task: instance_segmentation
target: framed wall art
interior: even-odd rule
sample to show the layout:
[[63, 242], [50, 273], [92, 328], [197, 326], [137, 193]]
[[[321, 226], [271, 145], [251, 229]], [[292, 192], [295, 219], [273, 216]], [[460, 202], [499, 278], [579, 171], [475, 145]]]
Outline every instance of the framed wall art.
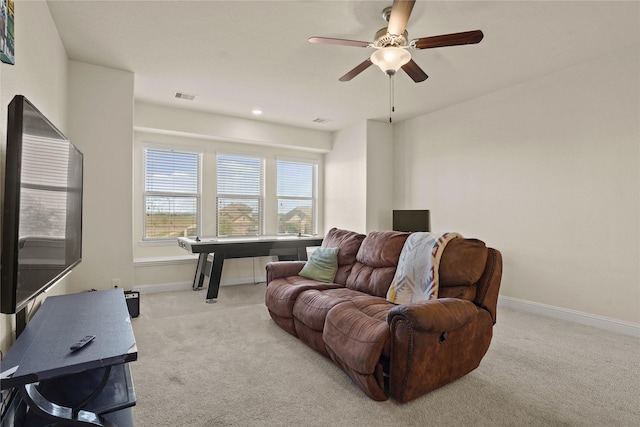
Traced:
[[14, 50], [15, 49], [14, 42], [14, 0], [0, 0], [0, 60], [5, 63], [13, 65], [15, 63]]

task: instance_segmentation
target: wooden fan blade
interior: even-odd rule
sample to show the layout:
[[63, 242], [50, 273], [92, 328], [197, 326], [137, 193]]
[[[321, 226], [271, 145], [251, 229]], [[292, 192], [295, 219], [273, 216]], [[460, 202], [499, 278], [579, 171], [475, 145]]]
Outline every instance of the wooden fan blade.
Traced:
[[372, 65], [371, 59], [367, 58], [367, 59], [354, 68], [343, 76], [339, 78], [339, 81], [343, 81], [344, 82], [349, 81], [353, 78]]
[[402, 68], [416, 83], [421, 82], [427, 79], [428, 75], [411, 59], [410, 61], [402, 66]]
[[395, 35], [403, 35], [405, 31], [411, 12], [414, 6], [415, 0], [408, 1], [404, 0], [394, 0], [387, 29], [387, 33]]
[[436, 36], [426, 37], [413, 40], [411, 43], [417, 49], [423, 49], [470, 44], [478, 44], [483, 38], [483, 33], [479, 29], [474, 31], [462, 32]]
[[307, 40], [312, 43], [328, 44], [339, 45], [353, 46], [360, 47], [367, 47], [371, 44], [369, 42], [349, 40], [345, 39], [334, 38], [320, 37], [312, 37]]

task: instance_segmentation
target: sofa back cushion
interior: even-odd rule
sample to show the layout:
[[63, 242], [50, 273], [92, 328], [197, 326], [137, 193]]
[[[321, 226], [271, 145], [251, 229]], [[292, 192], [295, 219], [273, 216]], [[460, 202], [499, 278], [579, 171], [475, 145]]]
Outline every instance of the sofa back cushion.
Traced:
[[451, 240], [445, 248], [440, 261], [439, 270], [439, 298], [457, 298], [474, 301], [477, 295], [477, 284], [481, 278], [485, 269], [488, 255], [488, 250], [483, 241], [475, 239], [468, 239], [461, 238]]
[[458, 238], [450, 241], [445, 248], [440, 261], [439, 272], [439, 287], [466, 286], [476, 285], [482, 275], [486, 264], [488, 251], [485, 243], [477, 239], [472, 239]]
[[337, 254], [338, 268], [333, 281], [344, 286], [353, 266], [356, 262], [356, 255], [365, 237], [365, 235], [351, 231], [333, 228], [325, 235], [321, 246], [327, 248], [338, 248], [338, 256]]
[[385, 298], [387, 292], [395, 273], [401, 251], [409, 233], [393, 231], [370, 232], [362, 242], [356, 256], [356, 261], [346, 281], [346, 286], [351, 289], [356, 290], [375, 296]]

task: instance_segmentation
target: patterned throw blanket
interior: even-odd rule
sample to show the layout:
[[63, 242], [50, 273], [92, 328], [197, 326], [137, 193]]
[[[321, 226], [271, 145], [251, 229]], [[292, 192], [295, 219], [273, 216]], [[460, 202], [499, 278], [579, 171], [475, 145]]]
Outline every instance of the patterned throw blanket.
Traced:
[[425, 232], [411, 233], [405, 243], [401, 252], [396, 272], [386, 296], [387, 301], [397, 304], [406, 304], [438, 298], [438, 268], [441, 257], [447, 243], [451, 240], [462, 236], [457, 233], [450, 233], [436, 234]]

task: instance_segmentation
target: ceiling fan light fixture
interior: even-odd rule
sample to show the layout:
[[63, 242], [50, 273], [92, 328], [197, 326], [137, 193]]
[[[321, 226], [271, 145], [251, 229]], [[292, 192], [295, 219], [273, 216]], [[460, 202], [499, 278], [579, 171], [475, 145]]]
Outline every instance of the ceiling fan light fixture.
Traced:
[[398, 69], [407, 63], [411, 60], [411, 54], [405, 49], [393, 46], [388, 46], [376, 50], [370, 57], [371, 62], [376, 65], [385, 73], [389, 75], [394, 75]]

